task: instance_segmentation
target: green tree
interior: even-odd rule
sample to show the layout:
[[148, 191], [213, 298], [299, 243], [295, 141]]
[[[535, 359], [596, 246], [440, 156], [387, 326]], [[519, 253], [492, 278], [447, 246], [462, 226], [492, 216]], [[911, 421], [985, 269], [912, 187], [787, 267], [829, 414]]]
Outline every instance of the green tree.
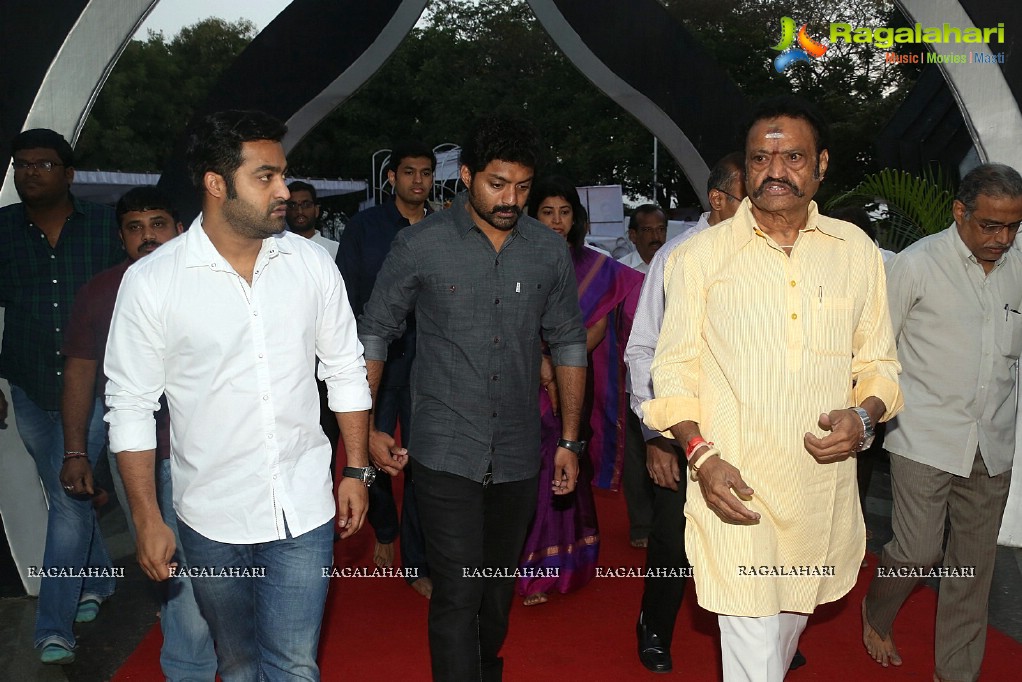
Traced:
[[134, 40], [129, 43], [100, 93], [80, 136], [76, 152], [78, 167], [130, 171], [158, 171], [169, 156], [196, 106], [202, 102], [223, 71], [255, 36], [255, 26], [247, 20], [232, 22], [211, 18], [185, 28], [168, 43], [162, 32], [151, 32], [145, 41]]

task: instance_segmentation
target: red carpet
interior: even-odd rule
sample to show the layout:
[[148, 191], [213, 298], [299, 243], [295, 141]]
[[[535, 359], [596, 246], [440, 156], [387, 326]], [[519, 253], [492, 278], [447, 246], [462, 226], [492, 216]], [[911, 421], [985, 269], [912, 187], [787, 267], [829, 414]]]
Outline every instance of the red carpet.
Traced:
[[[549, 604], [524, 608], [517, 599], [504, 652], [506, 680], [538, 682], [570, 679], [591, 681], [671, 678], [646, 672], [636, 659], [634, 627], [642, 586], [640, 578], [596, 578], [579, 593], [552, 596]], [[334, 579], [328, 601], [320, 654], [323, 680], [416, 682], [430, 680], [426, 626], [427, 601], [412, 591], [401, 578], [357, 579]], [[895, 626], [895, 637], [906, 664], [899, 668], [882, 669], [868, 657], [862, 645], [859, 608], [871, 572], [864, 570], [854, 592], [841, 602], [819, 608], [799, 644], [809, 664], [786, 677], [791, 682], [818, 680], [840, 681], [929, 682], [932, 678], [932, 649], [936, 593], [926, 587], [916, 591], [904, 607]], [[720, 680], [716, 617], [696, 607], [691, 588], [680, 613], [673, 649], [676, 676], [695, 682]], [[596, 491], [603, 543], [601, 566], [643, 566], [644, 553], [629, 546], [624, 498], [618, 494]], [[1022, 645], [991, 628], [981, 680], [996, 682], [1017, 679], [1022, 665]], [[161, 635], [156, 626], [116, 674], [115, 681], [161, 679], [158, 658]], [[373, 535], [367, 525], [354, 539], [338, 544], [336, 566], [371, 566]]]

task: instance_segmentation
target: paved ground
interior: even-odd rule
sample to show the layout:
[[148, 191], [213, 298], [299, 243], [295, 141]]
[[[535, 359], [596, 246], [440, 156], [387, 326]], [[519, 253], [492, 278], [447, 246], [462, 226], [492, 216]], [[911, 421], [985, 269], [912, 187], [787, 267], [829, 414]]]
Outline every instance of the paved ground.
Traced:
[[[27, 597], [0, 598], [0, 667], [4, 679], [15, 679], [27, 682], [104, 682], [110, 679], [121, 663], [134, 649], [158, 618], [159, 600], [155, 587], [143, 576], [134, 559], [134, 550], [123, 514], [113, 501], [103, 512], [101, 525], [115, 564], [125, 567], [126, 579], [119, 581], [117, 593], [104, 607], [95, 623], [77, 626], [80, 646], [77, 663], [65, 667], [41, 665], [32, 643], [35, 600]], [[990, 621], [993, 626], [1022, 643], [1022, 551], [1001, 547], [999, 551], [990, 602]], [[891, 496], [888, 466], [882, 461], [877, 463], [869, 488], [866, 506], [866, 523], [871, 536], [868, 542], [869, 550], [876, 553], [891, 536], [890, 521]]]

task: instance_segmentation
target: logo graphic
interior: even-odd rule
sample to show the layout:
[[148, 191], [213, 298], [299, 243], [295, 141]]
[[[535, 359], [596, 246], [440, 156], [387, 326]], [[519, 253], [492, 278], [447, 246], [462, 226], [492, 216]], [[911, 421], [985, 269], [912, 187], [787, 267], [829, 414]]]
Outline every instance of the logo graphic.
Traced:
[[798, 48], [792, 48], [795, 38], [795, 21], [787, 15], [780, 19], [781, 31], [781, 39], [772, 49], [781, 53], [774, 60], [774, 68], [779, 73], [783, 73], [788, 67], [797, 62], [802, 61], [809, 63], [812, 58], [817, 59], [823, 56], [827, 51], [828, 47], [812, 39], [807, 33], [807, 24], [802, 25], [797, 34]]

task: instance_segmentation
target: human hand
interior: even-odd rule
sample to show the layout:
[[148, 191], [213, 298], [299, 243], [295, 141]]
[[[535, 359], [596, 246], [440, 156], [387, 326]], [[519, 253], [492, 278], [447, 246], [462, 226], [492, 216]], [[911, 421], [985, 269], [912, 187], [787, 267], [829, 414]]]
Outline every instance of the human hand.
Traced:
[[79, 457], [64, 458], [59, 477], [61, 484], [68, 495], [77, 496], [88, 494], [90, 496], [94, 494], [92, 468], [87, 457]]
[[574, 452], [562, 447], [558, 447], [554, 456], [554, 474], [552, 482], [552, 490], [554, 495], [565, 495], [573, 492], [576, 486], [579, 471], [578, 456]]
[[170, 578], [170, 568], [176, 568], [177, 563], [171, 561], [175, 551], [176, 545], [173, 532], [160, 517], [152, 523], [137, 527], [137, 560], [142, 569], [149, 578], [155, 581], [162, 581]]
[[372, 464], [389, 475], [396, 476], [406, 465], [408, 461], [408, 452], [406, 448], [397, 447], [395, 439], [389, 434], [371, 427], [369, 434], [369, 454]]
[[707, 506], [726, 522], [738, 524], [749, 524], [758, 522], [760, 514], [751, 510], [741, 502], [751, 500], [754, 491], [743, 480], [738, 469], [718, 456], [710, 456], [700, 467], [696, 476], [701, 491]]
[[674, 491], [678, 491], [678, 483], [681, 479], [678, 455], [667, 439], [663, 437], [657, 437], [646, 442], [646, 467], [650, 477], [655, 484]]
[[338, 509], [337, 522], [341, 538], [347, 538], [358, 532], [363, 525], [368, 508], [368, 489], [362, 481], [356, 478], [342, 478], [337, 490], [337, 501]]
[[831, 463], [855, 455], [864, 434], [864, 426], [858, 414], [853, 409], [839, 409], [825, 414], [821, 414], [819, 418], [819, 426], [830, 433], [822, 439], [808, 432], [804, 435], [804, 445], [807, 451], [820, 463]]

